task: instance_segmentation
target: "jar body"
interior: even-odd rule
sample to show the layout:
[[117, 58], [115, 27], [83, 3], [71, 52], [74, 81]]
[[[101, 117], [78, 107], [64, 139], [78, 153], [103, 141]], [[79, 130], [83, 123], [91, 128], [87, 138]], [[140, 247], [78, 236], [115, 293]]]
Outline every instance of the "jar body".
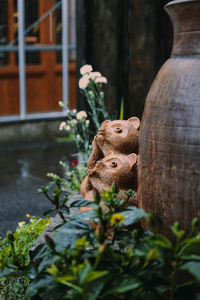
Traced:
[[170, 231], [169, 227], [177, 220], [183, 229], [188, 230], [193, 218], [200, 215], [200, 55], [171, 57], [163, 66], [159, 72], [150, 90], [146, 101], [140, 133], [139, 152], [138, 175], [138, 206], [160, 217], [162, 221], [161, 225], [157, 226], [156, 231], [168, 234]]

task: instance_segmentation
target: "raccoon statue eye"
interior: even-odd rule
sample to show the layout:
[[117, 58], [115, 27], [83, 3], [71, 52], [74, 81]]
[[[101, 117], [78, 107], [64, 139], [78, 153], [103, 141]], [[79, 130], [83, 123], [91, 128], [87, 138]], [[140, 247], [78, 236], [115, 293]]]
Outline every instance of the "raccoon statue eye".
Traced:
[[112, 161], [110, 165], [111, 167], [115, 168], [117, 165], [118, 164], [114, 161]]
[[122, 132], [122, 128], [120, 127], [115, 127], [114, 131], [117, 133], [121, 133]]

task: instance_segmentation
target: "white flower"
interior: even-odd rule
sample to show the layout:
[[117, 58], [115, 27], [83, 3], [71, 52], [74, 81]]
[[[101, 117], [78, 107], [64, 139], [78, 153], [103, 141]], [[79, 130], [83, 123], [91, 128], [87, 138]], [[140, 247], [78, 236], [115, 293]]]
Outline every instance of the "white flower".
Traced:
[[62, 121], [59, 127], [60, 132], [61, 130], [65, 129], [66, 125], [66, 122], [63, 121], [63, 123]]
[[81, 79], [80, 77], [79, 83], [79, 87], [80, 89], [84, 89], [87, 88], [87, 87], [89, 83], [88, 75], [84, 75]]
[[83, 75], [87, 73], [90, 73], [93, 69], [91, 65], [85, 64], [87, 65], [85, 65], [80, 68], [80, 72], [82, 76]]
[[72, 128], [68, 125], [66, 125], [65, 129], [66, 131], [70, 131], [71, 129]]
[[107, 84], [107, 80], [106, 77], [97, 77], [95, 81], [97, 83], [103, 83]]
[[80, 120], [84, 118], [86, 119], [87, 117], [87, 113], [84, 111], [79, 111], [81, 112], [78, 112], [76, 117], [79, 121]]
[[85, 123], [86, 123], [86, 127], [87, 126], [90, 124], [90, 120], [88, 118]]
[[71, 111], [75, 114], [78, 112], [76, 111], [78, 110], [74, 109]]
[[64, 112], [67, 114], [71, 113], [70, 112], [70, 110], [68, 109]]
[[23, 220], [22, 222], [18, 222], [18, 226], [21, 227], [25, 225], [25, 222]]
[[79, 141], [80, 139], [80, 135], [78, 135], [80, 134], [76, 135], [76, 137]]
[[72, 119], [71, 122], [71, 124], [77, 124], [77, 120], [76, 119]]
[[100, 72], [92, 72], [87, 76], [91, 79], [94, 79], [98, 77], [101, 77], [102, 76]]

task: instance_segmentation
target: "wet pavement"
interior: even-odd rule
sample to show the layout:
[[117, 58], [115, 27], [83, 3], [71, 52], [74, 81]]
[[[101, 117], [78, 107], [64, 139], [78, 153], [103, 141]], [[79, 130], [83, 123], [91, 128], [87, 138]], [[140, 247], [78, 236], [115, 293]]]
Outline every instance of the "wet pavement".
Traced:
[[61, 142], [41, 142], [27, 145], [14, 146], [10, 147], [1, 147], [0, 150], [0, 236], [4, 236], [7, 230], [15, 230], [18, 222], [21, 221], [27, 220], [26, 215], [28, 213], [35, 216], [42, 216], [44, 211], [51, 207], [51, 205], [43, 194], [38, 194], [37, 189], [48, 183], [48, 179], [46, 175], [47, 172], [53, 172], [59, 175], [63, 175], [62, 169], [59, 165], [59, 161], [69, 161], [75, 159], [70, 155], [76, 151], [71, 143]]

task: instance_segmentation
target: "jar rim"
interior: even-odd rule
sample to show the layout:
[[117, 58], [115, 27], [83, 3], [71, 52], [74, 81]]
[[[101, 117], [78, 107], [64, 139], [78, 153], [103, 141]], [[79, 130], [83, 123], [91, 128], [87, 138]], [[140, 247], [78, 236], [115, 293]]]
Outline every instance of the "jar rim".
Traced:
[[165, 9], [166, 8], [172, 5], [181, 4], [194, 2], [198, 3], [199, 2], [200, 4], [200, 0], [174, 0], [169, 2], [165, 5]]

